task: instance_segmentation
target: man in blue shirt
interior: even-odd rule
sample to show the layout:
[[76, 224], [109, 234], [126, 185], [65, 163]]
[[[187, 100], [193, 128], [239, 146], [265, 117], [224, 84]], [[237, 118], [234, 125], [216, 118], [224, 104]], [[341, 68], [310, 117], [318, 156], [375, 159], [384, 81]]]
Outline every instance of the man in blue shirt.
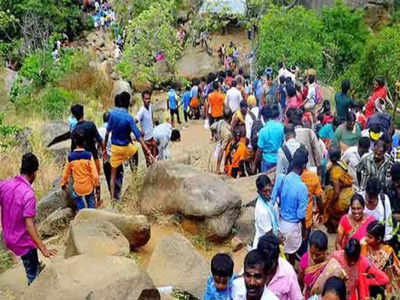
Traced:
[[[278, 121], [279, 115], [279, 108], [276, 104], [271, 107], [268, 118], [272, 118], [264, 126], [260, 131], [258, 135], [258, 141], [257, 145], [258, 147], [256, 155], [256, 166], [261, 160], [261, 171], [266, 172], [271, 169], [275, 167], [277, 163], [278, 151], [281, 147], [284, 141], [284, 127], [282, 123]], [[267, 114], [267, 110], [264, 110], [263, 114]], [[264, 121], [268, 117], [264, 116]]]
[[184, 116], [185, 122], [188, 122], [188, 119], [190, 119], [189, 108], [190, 103], [192, 98], [191, 93], [191, 87], [189, 86], [187, 86], [185, 90], [185, 92], [182, 99], [183, 104]]
[[[150, 161], [154, 161], [154, 158], [144, 141], [133, 117], [129, 114], [128, 109], [130, 102], [130, 93], [124, 92], [115, 97], [115, 104], [116, 108], [111, 111], [107, 127], [106, 135], [104, 140], [103, 149], [106, 149], [110, 133], [112, 133], [111, 140], [111, 157], [110, 162], [112, 170], [111, 171], [111, 182], [110, 186], [111, 192], [111, 199], [114, 200], [114, 196], [116, 176], [118, 167], [135, 155], [138, 149], [138, 146], [132, 144], [131, 133], [133, 133], [136, 139], [141, 145], [145, 154], [148, 156]], [[108, 156], [106, 151], [103, 151], [104, 159], [107, 160]]]
[[284, 246], [284, 251], [287, 256], [289, 261], [294, 265], [296, 252], [298, 251], [305, 236], [305, 226], [304, 222], [305, 218], [308, 201], [308, 189], [301, 179], [301, 175], [305, 168], [308, 162], [308, 151], [304, 148], [300, 148], [294, 153], [290, 168], [291, 172], [287, 175], [279, 174], [276, 180], [272, 193], [272, 200], [274, 204], [279, 198], [279, 213], [280, 217], [279, 224], [281, 234], [285, 237]]
[[178, 124], [181, 124], [178, 107], [178, 97], [174, 89], [172, 88], [171, 88], [168, 93], [168, 96], [167, 107], [170, 111], [171, 123], [174, 128], [174, 116], [176, 113]]

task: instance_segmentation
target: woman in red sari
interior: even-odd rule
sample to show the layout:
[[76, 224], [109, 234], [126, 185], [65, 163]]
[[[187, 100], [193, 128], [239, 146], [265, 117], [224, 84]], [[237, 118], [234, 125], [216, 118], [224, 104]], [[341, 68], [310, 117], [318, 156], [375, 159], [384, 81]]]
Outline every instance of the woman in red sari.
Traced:
[[376, 219], [372, 216], [364, 215], [365, 202], [363, 197], [359, 194], [354, 194], [350, 202], [351, 212], [343, 216], [339, 222], [338, 233], [336, 241], [336, 250], [344, 249], [347, 243], [350, 238], [354, 238], [359, 241], [366, 237], [367, 233], [367, 226]]
[[387, 91], [385, 86], [385, 82], [383, 78], [378, 77], [374, 80], [373, 84], [374, 88], [374, 92], [373, 93], [368, 100], [366, 107], [365, 116], [368, 118], [372, 116], [375, 112], [375, 101], [380, 98], [384, 99], [384, 101], [387, 97]]
[[347, 292], [347, 300], [368, 300], [370, 295], [370, 287], [377, 286], [384, 286], [389, 283], [389, 279], [387, 275], [373, 264], [365, 256], [361, 255], [361, 247], [359, 241], [351, 237], [344, 250], [335, 251], [331, 256], [323, 272], [319, 277], [312, 290], [312, 294], [320, 294], [327, 279], [333, 276], [336, 276], [345, 280]]

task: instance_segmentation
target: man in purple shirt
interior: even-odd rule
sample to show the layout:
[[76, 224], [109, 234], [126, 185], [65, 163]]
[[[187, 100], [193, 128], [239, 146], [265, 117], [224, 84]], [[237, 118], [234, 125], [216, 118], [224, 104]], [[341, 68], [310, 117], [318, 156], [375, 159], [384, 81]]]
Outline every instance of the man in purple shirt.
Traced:
[[0, 181], [0, 200], [3, 235], [6, 247], [22, 259], [26, 272], [29, 286], [32, 282], [41, 271], [37, 249], [37, 247], [46, 258], [57, 254], [55, 250], [48, 250], [39, 237], [34, 221], [36, 208], [36, 201], [33, 189], [31, 185], [34, 182], [39, 165], [37, 157], [31, 153], [27, 153], [22, 158], [21, 174], [12, 179]]

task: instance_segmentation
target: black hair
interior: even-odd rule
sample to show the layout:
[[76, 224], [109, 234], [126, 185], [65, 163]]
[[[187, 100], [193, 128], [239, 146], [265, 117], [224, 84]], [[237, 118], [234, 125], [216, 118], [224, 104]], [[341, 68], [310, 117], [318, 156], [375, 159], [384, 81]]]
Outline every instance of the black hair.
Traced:
[[104, 123], [108, 122], [110, 117], [110, 113], [109, 112], [105, 112], [103, 115], [103, 121]]
[[358, 146], [365, 149], [369, 149], [370, 147], [370, 139], [367, 137], [362, 137], [359, 139]]
[[372, 222], [367, 226], [367, 232], [371, 235], [376, 239], [382, 241], [384, 240], [385, 230], [385, 225], [376, 220]]
[[213, 90], [216, 91], [218, 90], [219, 86], [219, 85], [218, 81], [214, 81], [213, 84]]
[[279, 78], [279, 80], [280, 84], [284, 84], [286, 80], [285, 76], [283, 75], [282, 74]]
[[315, 82], [315, 75], [309, 75], [308, 78], [309, 83], [312, 84]]
[[231, 87], [236, 87], [237, 85], [237, 81], [235, 80], [234, 79], [231, 83]]
[[308, 162], [308, 158], [309, 154], [307, 149], [304, 147], [300, 147], [294, 152], [293, 157], [293, 158], [289, 167], [289, 171], [290, 171], [294, 168], [305, 168]]
[[173, 142], [179, 140], [181, 138], [180, 131], [177, 129], [173, 129], [172, 131], [170, 140]]
[[333, 119], [332, 123], [334, 127], [337, 127], [341, 124], [338, 117], [336, 115]]
[[114, 99], [114, 103], [115, 107], [121, 107], [121, 99], [120, 94], [116, 94], [118, 95], [115, 95]]
[[240, 75], [244, 74], [243, 73], [243, 69], [241, 68], [239, 68], [238, 73]]
[[327, 236], [323, 231], [319, 230], [316, 230], [312, 232], [310, 236], [309, 243], [310, 247], [313, 246], [314, 246], [320, 251], [322, 251], [327, 250], [328, 246], [328, 240]]
[[336, 162], [340, 160], [341, 156], [341, 152], [339, 147], [335, 146], [332, 146], [328, 152], [329, 158], [332, 162]]
[[248, 103], [244, 100], [243, 99], [240, 103], [240, 108], [248, 108]]
[[271, 185], [271, 181], [269, 177], [267, 175], [263, 174], [257, 177], [259, 178], [256, 179], [256, 183], [257, 189], [258, 191], [262, 191], [267, 185]]
[[145, 94], [146, 96], [146, 94], [150, 96], [151, 98], [152, 92], [153, 91], [147, 90], [143, 91], [141, 94], [143, 100], [144, 96]]
[[191, 90], [191, 86], [189, 85], [188, 84], [185, 88], [186, 91], [190, 91]]
[[260, 251], [263, 255], [266, 261], [267, 266], [271, 267], [275, 264], [278, 263], [279, 255], [280, 255], [279, 242], [278, 238], [271, 232], [264, 234], [261, 238], [260, 238], [257, 246], [257, 250]]
[[131, 97], [129, 93], [125, 91], [123, 92], [119, 95], [120, 101], [120, 107], [128, 109], [130, 104], [130, 99]]
[[287, 90], [288, 97], [290, 98], [296, 96], [296, 91], [295, 87], [291, 86], [293, 85], [288, 85], [290, 86], [287, 86], [286, 90]]
[[322, 123], [324, 118], [324, 114], [322, 113], [317, 116], [317, 120]]
[[228, 254], [222, 253], [218, 253], [212, 258], [211, 263], [211, 272], [213, 276], [230, 277], [234, 274], [233, 273], [234, 263], [232, 259]]
[[346, 79], [342, 81], [341, 85], [341, 89], [343, 94], [347, 94], [347, 93], [350, 89], [350, 81], [347, 79]]
[[266, 272], [267, 274], [267, 267], [269, 267], [269, 266], [266, 259], [264, 254], [260, 251], [258, 249], [254, 249], [247, 253], [247, 254], [244, 261], [244, 268], [253, 268], [256, 266], [261, 265], [265, 273]]
[[334, 292], [339, 298], [339, 300], [346, 300], [347, 294], [346, 286], [345, 281], [341, 278], [334, 276], [327, 279], [324, 285], [322, 293], [322, 296], [329, 292]]
[[277, 104], [273, 104], [271, 107], [271, 119], [275, 119], [278, 118], [280, 113], [279, 112], [279, 108]]
[[396, 181], [400, 179], [400, 163], [394, 163], [391, 169], [391, 175], [392, 181]]
[[347, 257], [348, 258], [352, 261], [358, 261], [361, 252], [361, 248], [360, 244], [358, 240], [354, 238], [350, 238], [346, 245], [344, 250]]
[[366, 193], [369, 195], [374, 196], [378, 196], [381, 191], [381, 184], [377, 177], [373, 176], [368, 178], [366, 186]]
[[288, 120], [291, 120], [295, 114], [296, 110], [295, 108], [289, 108], [286, 112], [286, 116]]
[[346, 121], [356, 121], [356, 116], [352, 111], [348, 111], [346, 115]]
[[228, 70], [227, 72], [227, 76], [232, 77], [233, 75], [233, 74], [232, 70]]
[[30, 153], [27, 153], [22, 156], [22, 160], [21, 164], [20, 173], [26, 175], [32, 175], [37, 171], [39, 167], [39, 163], [38, 159], [33, 153], [29, 152]]
[[84, 114], [84, 107], [80, 104], [76, 104], [70, 107], [72, 108], [70, 109], [72, 114], [78, 121], [82, 118], [83, 118]]
[[83, 147], [85, 143], [85, 135], [83, 131], [78, 129], [79, 130], [74, 130], [72, 134], [72, 139], [77, 146]]
[[361, 194], [357, 193], [355, 193], [351, 199], [350, 202], [350, 206], [352, 206], [352, 204], [356, 201], [357, 201], [362, 205], [360, 206], [365, 207], [365, 202], [364, 198]]
[[263, 117], [264, 122], [267, 122], [270, 118], [271, 120], [271, 108], [267, 106], [264, 106], [261, 110], [261, 114]]
[[378, 85], [382, 87], [383, 86], [385, 85], [385, 79], [382, 77], [376, 77], [375, 80], [378, 84]]

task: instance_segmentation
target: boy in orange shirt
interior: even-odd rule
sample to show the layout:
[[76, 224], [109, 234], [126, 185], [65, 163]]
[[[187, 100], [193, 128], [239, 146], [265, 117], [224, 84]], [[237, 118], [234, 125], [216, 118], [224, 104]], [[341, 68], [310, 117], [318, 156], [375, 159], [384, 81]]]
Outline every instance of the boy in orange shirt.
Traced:
[[227, 147], [225, 153], [226, 160], [225, 161], [225, 171], [228, 176], [235, 178], [241, 177], [246, 175], [245, 172], [245, 163], [248, 156], [248, 152], [246, 144], [246, 139], [244, 136], [242, 131], [239, 128], [234, 131], [234, 137]]
[[[213, 92], [209, 94], [208, 99], [208, 104], [210, 108], [209, 123], [210, 127], [214, 122], [216, 122], [223, 119], [224, 105], [225, 96], [219, 91], [219, 83], [215, 80], [213, 83]], [[207, 111], [208, 113], [208, 108]]]
[[74, 140], [75, 145], [77, 145], [76, 149], [69, 154], [67, 162], [65, 166], [61, 183], [62, 189], [65, 190], [70, 177], [72, 174], [73, 182], [73, 197], [78, 209], [79, 210], [85, 208], [96, 208], [95, 201], [94, 191], [98, 192], [100, 187], [99, 184], [99, 178], [95, 163], [92, 154], [84, 149], [85, 137], [83, 132], [78, 129], [74, 131], [72, 137]]

